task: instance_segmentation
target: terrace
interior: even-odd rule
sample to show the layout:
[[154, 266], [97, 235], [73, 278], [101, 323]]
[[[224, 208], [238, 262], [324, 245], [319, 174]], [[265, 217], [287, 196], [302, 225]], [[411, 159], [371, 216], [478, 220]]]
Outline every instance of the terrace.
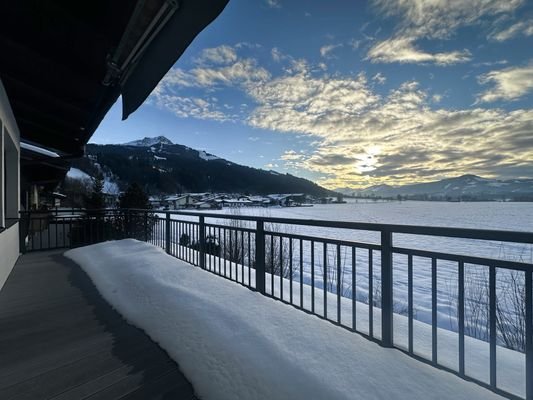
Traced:
[[61, 249], [27, 254], [20, 258], [0, 295], [0, 346], [2, 357], [0, 369], [0, 394], [3, 399], [20, 398], [51, 398], [56, 399], [111, 398], [173, 398], [194, 399], [191, 385], [168, 356], [139, 329], [130, 325], [104, 301], [85, 273], [71, 261], [63, 256]]
[[[197, 35], [221, 13], [228, 0], [134, 1], [110, 2], [5, 2], [0, 5], [0, 54], [0, 355], [0, 399], [19, 399], [218, 398], [482, 398], [503, 397], [533, 400], [533, 265], [525, 260], [491, 256], [489, 247], [514, 248], [533, 244], [533, 233], [256, 217], [235, 215], [139, 210], [96, 210], [40, 211], [39, 190], [52, 192], [69, 168], [69, 160], [82, 156], [85, 146], [110, 108], [121, 95], [124, 119], [139, 107]], [[505, 303], [510, 293], [515, 302]]]
[[[437, 367], [449, 376], [456, 375], [506, 397], [531, 399], [532, 393], [532, 264], [491, 258], [473, 253], [463, 254], [468, 242], [527, 244], [533, 243], [532, 233], [372, 224], [254, 217], [218, 214], [179, 212], [154, 213], [146, 210], [109, 210], [86, 213], [78, 211], [44, 216], [24, 213], [21, 218], [23, 244], [26, 252], [8, 283], [5, 296], [12, 296], [18, 285], [34, 285], [36, 281], [22, 271], [41, 257], [50, 260], [50, 254], [41, 251], [83, 246], [115, 239], [132, 238], [152, 244], [175, 258], [226, 279], [219, 285], [238, 284], [266, 297], [280, 301], [286, 308], [299, 310], [329, 322], [342, 332], [349, 331], [355, 338], [361, 337], [426, 364], [425, 368]], [[525, 316], [518, 316], [525, 346], [521, 349], [508, 349], [503, 338], [502, 326], [499, 322], [500, 283], [510, 271], [517, 272], [524, 292]], [[472, 334], [467, 284], [470, 271], [480, 268], [487, 272], [487, 293], [483, 300], [487, 310], [487, 337], [476, 337]], [[451, 269], [455, 270], [457, 325], [453, 330], [441, 320], [439, 305], [443, 300], [442, 272]], [[417, 313], [415, 297], [420, 290], [430, 294], [429, 320], [421, 308]], [[445, 252], [434, 249], [449, 240], [460, 240], [456, 252]], [[36, 298], [24, 306], [28, 316], [37, 316], [32, 310], [41, 302]], [[6, 324], [23, 319], [11, 313], [1, 321]], [[102, 265], [110, 254], [103, 250], [98, 262]], [[466, 394], [468, 389], [461, 387], [451, 398]], [[428, 378], [426, 384], [438, 385], [439, 379]], [[346, 231], [356, 240], [341, 239]], [[368, 365], [370, 375], [380, 375]], [[405, 236], [416, 237], [416, 241], [405, 241]], [[375, 349], [374, 354], [379, 358], [382, 350]], [[115, 345], [120, 346], [122, 339], [118, 337]], [[38, 350], [31, 356], [40, 358]], [[403, 300], [406, 307], [397, 307]], [[54, 279], [60, 286], [62, 279]], [[428, 243], [427, 238], [438, 239]], [[117, 314], [112, 320], [121, 320]]]

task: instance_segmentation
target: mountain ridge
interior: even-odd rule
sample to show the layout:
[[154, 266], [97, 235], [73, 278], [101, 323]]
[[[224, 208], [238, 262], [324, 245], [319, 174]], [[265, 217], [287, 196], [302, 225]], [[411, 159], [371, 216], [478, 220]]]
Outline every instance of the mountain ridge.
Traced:
[[153, 146], [157, 144], [162, 144], [171, 145], [175, 144], [170, 140], [164, 136], [158, 136], [156, 137], [145, 137], [142, 139], [140, 139], [124, 143], [118, 145], [133, 146], [148, 147]]
[[512, 179], [506, 180], [486, 178], [471, 174], [466, 174], [457, 177], [447, 178], [436, 181], [393, 186], [386, 184], [376, 185], [361, 189], [340, 188], [335, 190], [344, 194], [367, 197], [377, 197], [388, 198], [400, 196], [407, 198], [426, 200], [428, 199], [457, 200], [500, 200], [533, 198], [533, 179]]
[[129, 183], [135, 181], [143, 186], [150, 194], [165, 193], [169, 194], [187, 192], [216, 192], [262, 194], [279, 193], [303, 193], [316, 196], [336, 195], [333, 192], [305, 179], [291, 175], [240, 165], [212, 154], [174, 143], [164, 136], [158, 136], [153, 138], [149, 137], [121, 144], [87, 144], [85, 158], [74, 162], [73, 166], [91, 175], [91, 171], [102, 170], [109, 176], [114, 176], [122, 189]]

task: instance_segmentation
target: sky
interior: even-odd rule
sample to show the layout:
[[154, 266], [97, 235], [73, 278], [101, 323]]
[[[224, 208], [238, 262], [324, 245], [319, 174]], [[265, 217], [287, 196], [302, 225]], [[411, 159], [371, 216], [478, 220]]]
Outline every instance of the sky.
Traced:
[[387, 183], [394, 185], [435, 180], [466, 174], [475, 174], [491, 178], [508, 179], [533, 177], [533, 0], [327, 0], [231, 0], [222, 14], [197, 37], [136, 113], [122, 122], [120, 99], [112, 108], [92, 138], [93, 143], [121, 143], [140, 138], [162, 135], [177, 143], [200, 149], [238, 163], [308, 178], [328, 188], [358, 188]]

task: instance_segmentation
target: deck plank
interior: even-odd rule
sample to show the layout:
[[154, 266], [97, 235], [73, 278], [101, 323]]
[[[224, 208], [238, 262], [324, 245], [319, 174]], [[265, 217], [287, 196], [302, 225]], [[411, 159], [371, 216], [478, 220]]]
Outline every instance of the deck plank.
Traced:
[[105, 302], [87, 276], [76, 264], [62, 256], [60, 251], [33, 253], [21, 256], [0, 294], [0, 399], [7, 399], [111, 399], [195, 399], [193, 388], [180, 371], [178, 365], [141, 330], [129, 324]]

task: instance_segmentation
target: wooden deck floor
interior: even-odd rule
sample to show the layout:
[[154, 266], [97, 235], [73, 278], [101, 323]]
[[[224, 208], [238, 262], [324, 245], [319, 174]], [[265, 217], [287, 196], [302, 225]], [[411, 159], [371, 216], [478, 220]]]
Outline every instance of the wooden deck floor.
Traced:
[[130, 325], [103, 300], [86, 274], [75, 264], [56, 251], [31, 253], [21, 257], [0, 294], [0, 399], [171, 399], [195, 399], [192, 387], [180, 371], [176, 363], [140, 330]]

